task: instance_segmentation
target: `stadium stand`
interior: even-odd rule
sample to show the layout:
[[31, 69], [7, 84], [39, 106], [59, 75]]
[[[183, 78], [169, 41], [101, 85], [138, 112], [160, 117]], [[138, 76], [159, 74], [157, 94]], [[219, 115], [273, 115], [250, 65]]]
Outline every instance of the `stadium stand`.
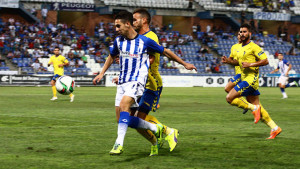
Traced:
[[21, 2], [43, 2], [45, 3], [50, 2], [48, 3], [58, 2], [63, 3], [61, 2], [72, 3], [82, 3], [89, 4], [93, 4], [95, 3], [94, 0], [21, 0]]
[[110, 5], [115, 6], [122, 5], [120, 6], [138, 7], [143, 7], [160, 8], [168, 8], [181, 9], [185, 9], [189, 7], [189, 1], [183, 0], [104, 0], [105, 5]]

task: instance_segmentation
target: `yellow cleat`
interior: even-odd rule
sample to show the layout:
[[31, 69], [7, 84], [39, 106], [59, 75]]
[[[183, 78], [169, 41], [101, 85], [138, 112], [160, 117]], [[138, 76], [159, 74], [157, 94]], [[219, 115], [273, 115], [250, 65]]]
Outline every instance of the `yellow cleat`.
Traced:
[[179, 133], [180, 132], [176, 129], [172, 129], [173, 131], [167, 136], [166, 136], [165, 140], [167, 140], [170, 148], [170, 152], [172, 152], [175, 148], [178, 142], [178, 138], [177, 140]]
[[113, 148], [109, 153], [111, 155], [119, 155], [123, 153], [123, 146], [122, 146], [119, 144], [115, 144]]
[[149, 156], [157, 156], [158, 154], [159, 145], [157, 143], [156, 145], [152, 145], [151, 148], [151, 152]]

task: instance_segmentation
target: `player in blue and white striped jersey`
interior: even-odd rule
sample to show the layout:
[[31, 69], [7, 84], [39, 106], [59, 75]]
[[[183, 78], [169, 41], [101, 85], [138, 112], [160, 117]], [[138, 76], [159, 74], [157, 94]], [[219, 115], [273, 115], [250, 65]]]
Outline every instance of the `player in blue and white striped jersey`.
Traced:
[[292, 63], [291, 65], [287, 60], [283, 59], [283, 54], [281, 53], [279, 53], [278, 56], [279, 61], [277, 69], [274, 70], [270, 73], [274, 73], [280, 70], [280, 72], [281, 74], [279, 79], [278, 80], [279, 86], [281, 90], [283, 97], [282, 99], [284, 99], [288, 98], [287, 94], [285, 92], [285, 88], [295, 85], [298, 86], [298, 83], [295, 81], [288, 83], [289, 76], [288, 74], [292, 67]]
[[[153, 52], [162, 53], [168, 56], [177, 56], [170, 50], [164, 48], [151, 39], [137, 33], [133, 27], [133, 16], [131, 12], [123, 11], [116, 15], [115, 20], [116, 31], [120, 34], [115, 40], [113, 46], [100, 74], [95, 77], [93, 81], [94, 84], [98, 83], [103, 78], [104, 74], [113, 62], [114, 58], [119, 55], [120, 59], [120, 74], [115, 103], [116, 109], [120, 109], [120, 114], [118, 128], [118, 136], [114, 146], [110, 153], [112, 155], [120, 155], [123, 151], [123, 143], [128, 126], [134, 128], [139, 128], [151, 130], [157, 138], [161, 136], [163, 127], [159, 124], [153, 124], [137, 117], [131, 116], [130, 117], [131, 107], [138, 107], [138, 103], [137, 101], [143, 94], [148, 74], [149, 64], [150, 66], [148, 52]], [[179, 63], [185, 66], [185, 69], [192, 70], [197, 68], [192, 64], [187, 63], [180, 59]]]

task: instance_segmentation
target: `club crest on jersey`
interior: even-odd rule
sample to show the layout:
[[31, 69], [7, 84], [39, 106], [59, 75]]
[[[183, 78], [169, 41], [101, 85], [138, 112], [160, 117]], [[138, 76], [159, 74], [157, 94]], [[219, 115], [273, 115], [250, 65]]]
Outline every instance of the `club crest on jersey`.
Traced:
[[131, 53], [127, 51], [123, 52], [125, 51], [120, 51], [120, 56], [127, 58], [137, 58], [140, 56], [137, 54], [131, 54]]

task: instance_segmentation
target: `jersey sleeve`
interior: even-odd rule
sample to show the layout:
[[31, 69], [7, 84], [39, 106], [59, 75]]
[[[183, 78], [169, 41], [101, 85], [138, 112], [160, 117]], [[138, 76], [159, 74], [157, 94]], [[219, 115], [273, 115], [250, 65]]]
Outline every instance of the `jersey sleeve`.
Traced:
[[146, 44], [148, 50], [149, 48], [150, 53], [151, 52], [163, 53], [164, 49], [164, 47], [158, 44], [153, 40], [149, 38], [145, 38], [147, 39]]
[[234, 48], [234, 44], [231, 48], [231, 52], [229, 57], [232, 58], [234, 58], [233, 54]]
[[286, 60], [284, 58], [283, 63], [283, 64], [287, 65], [288, 67], [290, 63]]
[[63, 55], [62, 61], [65, 63], [69, 63], [68, 59], [66, 59]]
[[261, 60], [267, 59], [267, 56], [261, 48], [257, 45], [253, 45], [253, 51], [255, 56]]
[[110, 52], [111, 56], [117, 56], [119, 53], [118, 45], [117, 44], [117, 39], [119, 38], [115, 38], [114, 42], [112, 46], [111, 48], [110, 46]]
[[49, 65], [53, 60], [53, 57], [51, 56], [48, 62]]

